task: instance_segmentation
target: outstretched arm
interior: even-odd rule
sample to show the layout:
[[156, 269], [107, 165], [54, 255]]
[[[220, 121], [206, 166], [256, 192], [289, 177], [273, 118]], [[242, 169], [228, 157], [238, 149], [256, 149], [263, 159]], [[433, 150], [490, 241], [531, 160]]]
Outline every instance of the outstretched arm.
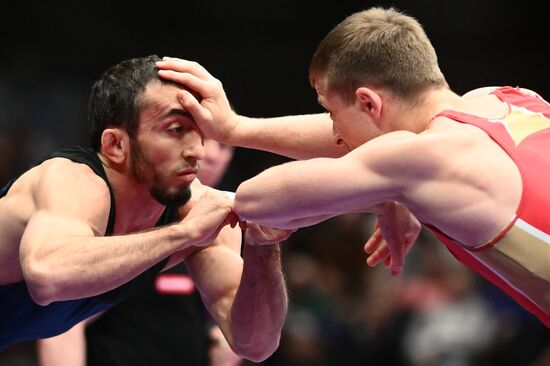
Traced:
[[[401, 132], [379, 138], [356, 149], [345, 156], [337, 159], [323, 158], [292, 162], [267, 169], [257, 176], [242, 183], [237, 190], [234, 210], [242, 218], [273, 227], [294, 228], [311, 225], [330, 217], [350, 212], [372, 212], [377, 215], [380, 226], [364, 248], [369, 255], [368, 264], [375, 265], [382, 261], [386, 262], [393, 274], [399, 274], [404, 264], [404, 258], [418, 234], [420, 227], [418, 220], [411, 214], [406, 206], [395, 201], [412, 202], [420, 186], [419, 182], [429, 176], [426, 171], [434, 172], [433, 166], [423, 166], [419, 176], [412, 167], [425, 163], [408, 153], [409, 143], [415, 139], [415, 135], [407, 132]], [[422, 155], [422, 160], [431, 164], [434, 160], [426, 159]]]
[[221, 82], [215, 78], [198, 63], [180, 59], [164, 57], [157, 65], [161, 77], [181, 84], [193, 91], [195, 95], [184, 89], [177, 95], [184, 108], [190, 112], [203, 133], [208, 137], [230, 145], [250, 148], [267, 151], [297, 159], [302, 159], [316, 157], [338, 157], [346, 153], [347, 149], [342, 145], [338, 145], [333, 141], [332, 122], [327, 113], [269, 118], [251, 118], [237, 115], [230, 107]]
[[241, 183], [236, 192], [234, 211], [240, 218], [271, 227], [293, 228], [292, 222], [310, 218], [313, 222], [325, 216], [330, 217], [346, 213], [370, 211], [382, 203], [393, 201], [401, 202], [408, 207], [412, 205], [418, 207], [423, 196], [432, 189], [441, 173], [441, 160], [425, 146], [433, 142], [431, 137], [421, 138], [416, 134], [404, 131], [399, 131], [386, 134], [369, 141], [340, 158], [320, 158], [290, 162], [269, 168], [256, 176]]
[[388, 177], [366, 166], [358, 149], [339, 159], [321, 158], [291, 162], [270, 168], [243, 183], [237, 188], [234, 209], [238, 217], [272, 227], [291, 228], [313, 224], [326, 218], [350, 212], [366, 211], [370, 208], [395, 197], [394, 184]]

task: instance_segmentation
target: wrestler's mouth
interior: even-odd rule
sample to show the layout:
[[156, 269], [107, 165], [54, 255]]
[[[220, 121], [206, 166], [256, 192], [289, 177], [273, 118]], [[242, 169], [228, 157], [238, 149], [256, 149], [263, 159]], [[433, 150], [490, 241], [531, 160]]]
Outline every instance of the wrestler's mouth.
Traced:
[[193, 181], [196, 177], [198, 172], [198, 169], [192, 168], [188, 169], [186, 169], [176, 172], [176, 177], [180, 178], [189, 182]]

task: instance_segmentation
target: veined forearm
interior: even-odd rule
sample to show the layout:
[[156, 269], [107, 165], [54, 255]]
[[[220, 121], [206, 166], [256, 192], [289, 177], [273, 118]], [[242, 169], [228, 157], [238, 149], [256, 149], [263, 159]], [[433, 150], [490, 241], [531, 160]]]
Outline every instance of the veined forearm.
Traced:
[[190, 232], [177, 225], [172, 225], [159, 229], [135, 234], [107, 237], [65, 237], [48, 239], [56, 241], [56, 245], [43, 245], [49, 249], [45, 251], [37, 251], [23, 259], [23, 271], [31, 294], [38, 303], [45, 304], [52, 302], [92, 296], [103, 293], [122, 285], [176, 251], [183, 249], [182, 242], [188, 245], [192, 242]]
[[306, 159], [316, 157], [338, 157], [344, 155], [347, 151], [346, 147], [336, 145], [332, 139], [332, 123], [327, 114], [313, 114], [309, 115], [302, 115], [268, 118], [252, 118], [240, 116], [239, 123], [228, 140], [227, 144], [267, 151], [296, 159]]
[[334, 212], [327, 212], [328, 206], [322, 204], [323, 199], [328, 198], [319, 196], [317, 187], [309, 180], [300, 178], [300, 174], [309, 162], [292, 162], [269, 168], [258, 175], [241, 183], [236, 192], [234, 207], [235, 213], [243, 220], [251, 221], [267, 227], [286, 228], [293, 228], [307, 226], [314, 224], [316, 219], [326, 217], [334, 216]]
[[245, 245], [244, 254], [244, 268], [239, 288], [232, 306], [231, 315], [231, 328], [233, 348], [240, 355], [253, 361], [258, 362], [267, 358], [275, 351], [278, 346], [287, 311], [288, 303], [286, 289], [281, 269], [280, 250], [278, 245], [260, 246]]
[[236, 214], [242, 219], [258, 223], [265, 226], [290, 228], [303, 224], [313, 224], [317, 220], [321, 221], [324, 217], [328, 218], [350, 212], [361, 212], [387, 201], [395, 200], [396, 190], [390, 190], [389, 179], [382, 175], [365, 169], [360, 160], [349, 154], [339, 159], [323, 158], [289, 162], [267, 169], [256, 176], [241, 183], [237, 189], [233, 208]]

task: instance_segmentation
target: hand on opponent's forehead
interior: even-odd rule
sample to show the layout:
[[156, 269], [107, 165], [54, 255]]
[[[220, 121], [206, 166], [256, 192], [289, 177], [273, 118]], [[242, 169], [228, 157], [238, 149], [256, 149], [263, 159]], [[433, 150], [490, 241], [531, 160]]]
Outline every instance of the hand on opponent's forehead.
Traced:
[[205, 137], [225, 143], [238, 122], [237, 116], [232, 109], [226, 96], [221, 82], [210, 74], [206, 69], [196, 62], [177, 58], [163, 57], [162, 61], [158, 61], [156, 65], [159, 70], [159, 76], [166, 80], [168, 80], [178, 83], [195, 92], [198, 98], [194, 95], [190, 91], [183, 89], [178, 93], [178, 98], [183, 107], [190, 113]]

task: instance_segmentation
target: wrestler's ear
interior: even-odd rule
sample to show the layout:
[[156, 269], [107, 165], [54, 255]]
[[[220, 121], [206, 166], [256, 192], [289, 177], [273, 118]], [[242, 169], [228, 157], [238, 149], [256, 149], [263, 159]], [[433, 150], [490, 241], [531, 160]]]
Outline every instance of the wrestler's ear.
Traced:
[[359, 104], [362, 111], [369, 114], [372, 118], [377, 119], [380, 117], [382, 110], [382, 99], [380, 95], [372, 89], [365, 87], [360, 87], [355, 91], [356, 101]]
[[118, 164], [122, 164], [126, 160], [129, 155], [129, 137], [126, 131], [119, 128], [108, 128], [103, 131], [101, 138], [101, 143], [102, 153], [110, 160], [114, 163]]

